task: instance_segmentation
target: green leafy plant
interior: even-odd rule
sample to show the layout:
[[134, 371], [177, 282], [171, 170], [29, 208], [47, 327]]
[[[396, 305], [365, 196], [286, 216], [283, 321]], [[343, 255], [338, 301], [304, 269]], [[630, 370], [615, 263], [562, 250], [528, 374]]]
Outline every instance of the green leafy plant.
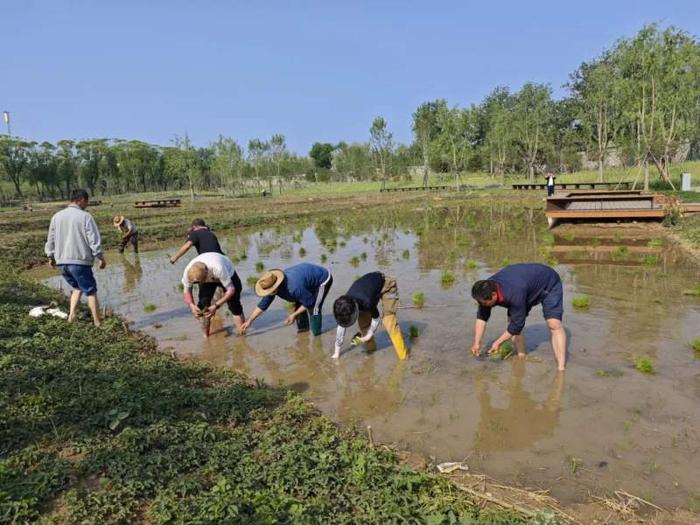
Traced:
[[500, 346], [498, 351], [492, 354], [489, 354], [489, 359], [498, 361], [506, 359], [512, 355], [514, 351], [514, 347], [512, 341], [506, 341]]
[[423, 307], [425, 303], [425, 296], [424, 292], [420, 291], [413, 293], [412, 299], [413, 305], [417, 307], [418, 308], [423, 308]]
[[468, 259], [470, 260], [467, 260], [466, 265], [469, 270], [473, 270], [478, 268], [478, 262], [472, 259]]
[[635, 358], [634, 363], [635, 368], [642, 373], [651, 375], [656, 374], [656, 369], [654, 364], [652, 360], [646, 357], [640, 357]]
[[577, 296], [572, 299], [572, 305], [577, 309], [588, 309], [590, 306], [590, 297], [586, 295]]
[[259, 273], [263, 272], [263, 271], [265, 268], [265, 266], [263, 262], [262, 261], [258, 261], [255, 266], [256, 272]]
[[355, 268], [359, 266], [360, 262], [360, 258], [357, 256], [353, 256], [350, 260], [349, 262], [351, 266]]

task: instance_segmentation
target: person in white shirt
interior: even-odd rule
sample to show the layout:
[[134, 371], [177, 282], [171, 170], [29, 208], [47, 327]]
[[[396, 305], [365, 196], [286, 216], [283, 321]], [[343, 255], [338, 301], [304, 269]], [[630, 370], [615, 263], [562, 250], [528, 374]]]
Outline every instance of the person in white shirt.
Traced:
[[551, 173], [547, 173], [545, 176], [546, 180], [546, 184], [547, 188], [548, 196], [552, 196], [554, 194], [555, 184], [556, 177]]
[[[242, 287], [241, 281], [230, 259], [222, 254], [213, 252], [208, 252], [197, 256], [187, 265], [183, 273], [182, 282], [184, 289], [184, 301], [190, 308], [195, 318], [201, 318], [203, 335], [206, 339], [210, 334], [210, 321], [218, 309], [227, 304], [234, 318], [235, 327], [238, 333], [245, 320], [240, 299]], [[223, 296], [212, 304], [215, 292], [220, 287], [226, 291]], [[198, 303], [194, 303], [192, 292], [194, 283], [198, 285]]]

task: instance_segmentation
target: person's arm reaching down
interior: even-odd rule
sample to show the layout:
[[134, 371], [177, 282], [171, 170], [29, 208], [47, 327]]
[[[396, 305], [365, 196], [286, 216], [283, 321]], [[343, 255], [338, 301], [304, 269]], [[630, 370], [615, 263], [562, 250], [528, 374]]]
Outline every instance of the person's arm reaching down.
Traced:
[[175, 255], [171, 256], [170, 259], [170, 263], [173, 264], [180, 258], [193, 246], [192, 242], [188, 240], [179, 248]]

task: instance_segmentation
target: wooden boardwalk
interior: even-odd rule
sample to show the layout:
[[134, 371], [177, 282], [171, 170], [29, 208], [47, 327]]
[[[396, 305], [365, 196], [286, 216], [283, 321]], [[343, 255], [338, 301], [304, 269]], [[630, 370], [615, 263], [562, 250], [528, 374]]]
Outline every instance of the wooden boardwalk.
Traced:
[[178, 207], [181, 203], [181, 199], [157, 199], [155, 200], [136, 201], [133, 206], [136, 208], [151, 208], [174, 207]]
[[[589, 189], [593, 190], [597, 189], [612, 190], [621, 189], [626, 190], [630, 188], [633, 183], [632, 181], [621, 181], [619, 182], [564, 182], [555, 184], [555, 189]], [[518, 184], [513, 184], [511, 189], [520, 190], [542, 190], [546, 189], [546, 183], [520, 183]]]
[[545, 214], [551, 227], [559, 220], [586, 220], [595, 221], [615, 219], [663, 219], [667, 214], [664, 197], [660, 195], [625, 191], [621, 192], [560, 192], [547, 199]]
[[449, 185], [436, 185], [432, 186], [410, 186], [402, 187], [384, 188], [380, 189], [380, 192], [393, 192], [416, 191], [435, 191], [454, 190], [456, 187]]

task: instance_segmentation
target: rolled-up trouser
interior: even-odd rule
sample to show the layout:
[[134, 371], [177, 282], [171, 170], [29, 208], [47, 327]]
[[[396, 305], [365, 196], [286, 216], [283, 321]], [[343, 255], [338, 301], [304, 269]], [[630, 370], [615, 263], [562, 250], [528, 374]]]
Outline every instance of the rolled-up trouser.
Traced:
[[[322, 310], [323, 304], [333, 283], [333, 277], [329, 272], [329, 277], [319, 288], [316, 295], [316, 300], [313, 309], [304, 313], [296, 318], [297, 331], [301, 332], [306, 331], [310, 328], [313, 335], [316, 336], [320, 335], [322, 330]], [[295, 303], [295, 309], [299, 308], [300, 303]]]
[[[396, 281], [393, 277], [385, 276], [385, 280], [384, 285], [381, 291], [381, 297], [383, 313], [382, 322], [389, 335], [391, 341], [398, 358], [402, 360], [407, 357], [407, 352], [405, 344], [398, 322], [396, 313], [399, 305], [399, 296]], [[358, 317], [358, 324], [363, 335], [367, 332], [371, 323], [371, 313], [368, 311], [361, 311]], [[373, 337], [367, 344], [367, 349], [373, 352], [376, 348], [376, 343]]]
[[130, 243], [132, 244], [134, 249], [134, 253], [138, 253], [138, 231], [134, 232], [126, 238], [122, 238], [120, 243], [119, 252], [123, 253], [127, 245]]

